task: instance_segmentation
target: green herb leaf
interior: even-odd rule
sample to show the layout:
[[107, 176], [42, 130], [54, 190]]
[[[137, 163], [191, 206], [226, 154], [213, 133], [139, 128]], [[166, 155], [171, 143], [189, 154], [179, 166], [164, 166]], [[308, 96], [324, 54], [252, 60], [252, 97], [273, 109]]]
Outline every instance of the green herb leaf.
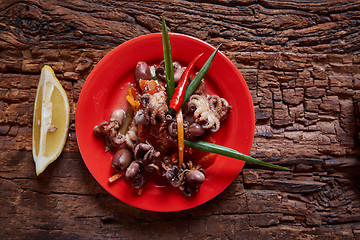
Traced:
[[251, 157], [230, 148], [215, 144], [201, 141], [194, 141], [186, 140], [185, 138], [184, 142], [186, 146], [199, 150], [205, 151], [213, 153], [222, 155], [241, 160], [251, 163], [267, 167], [283, 170], [291, 171], [291, 169], [262, 161]]
[[164, 62], [166, 75], [167, 93], [168, 103], [171, 99], [175, 89], [174, 76], [173, 63], [171, 49], [170, 41], [167, 28], [164, 17], [162, 19], [162, 40], [163, 46]]
[[213, 61], [215, 56], [219, 49], [221, 45], [222, 44], [220, 44], [208, 59], [205, 63], [201, 69], [194, 78], [189, 85], [186, 90], [182, 106], [184, 105], [196, 89], [200, 82], [203, 78], [210, 67]]

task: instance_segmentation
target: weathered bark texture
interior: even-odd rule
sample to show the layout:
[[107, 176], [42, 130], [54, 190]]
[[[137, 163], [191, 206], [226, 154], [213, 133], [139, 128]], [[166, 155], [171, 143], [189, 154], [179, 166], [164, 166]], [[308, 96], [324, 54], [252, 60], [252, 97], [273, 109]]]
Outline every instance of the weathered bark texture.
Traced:
[[[107, 239], [112, 238], [135, 239], [313, 239], [360, 239], [359, 139], [360, 63], [360, 1], [337, 0], [329, 1], [274, 0], [232, 1], [223, 0], [203, 1], [105, 1], [7, 0], [0, 3], [0, 183], [1, 198], [0, 239]], [[195, 36], [215, 46], [222, 42], [221, 49], [239, 69], [245, 78], [252, 94], [256, 113], [256, 132], [251, 154], [260, 159], [293, 168], [292, 172], [275, 171], [248, 165], [230, 186], [220, 196], [197, 208], [177, 213], [155, 213], [138, 210], [115, 199], [101, 188], [89, 173], [81, 158], [75, 139], [75, 115], [77, 99], [87, 76], [100, 59], [114, 47], [137, 36], [160, 31], [162, 14], [166, 18], [171, 31]], [[41, 67], [46, 64], [52, 66], [68, 94], [71, 108], [71, 130], [63, 154], [37, 178], [31, 152], [32, 110]]]

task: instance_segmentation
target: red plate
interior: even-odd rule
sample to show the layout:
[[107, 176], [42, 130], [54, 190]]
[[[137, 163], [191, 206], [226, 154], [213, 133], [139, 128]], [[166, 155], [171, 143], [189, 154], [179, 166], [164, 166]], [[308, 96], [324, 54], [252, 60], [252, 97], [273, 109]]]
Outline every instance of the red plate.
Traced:
[[[134, 70], [138, 61], [144, 61], [150, 63], [158, 63], [163, 59], [162, 42], [162, 33], [155, 33], [133, 39], [115, 48], [101, 60], [89, 75], [82, 89], [77, 106], [76, 117], [76, 130], [78, 145], [84, 161], [88, 169], [101, 186], [118, 199], [132, 206], [142, 209], [161, 212], [167, 212], [185, 210], [202, 204], [213, 198], [226, 189], [242, 169], [244, 162], [226, 157], [217, 156], [214, 164], [206, 169], [206, 180], [201, 186], [200, 192], [193, 197], [187, 198], [178, 189], [149, 182], [145, 187], [142, 195], [138, 196], [136, 192], [125, 179], [121, 179], [111, 184], [108, 183], [108, 178], [114, 174], [111, 166], [112, 152], [104, 153], [104, 142], [93, 135], [93, 127], [104, 120], [108, 120], [113, 110], [126, 106], [125, 94], [129, 83], [134, 81]], [[215, 143], [235, 149], [245, 154], [249, 154], [253, 140], [255, 123], [253, 104], [247, 84], [238, 70], [228, 58], [222, 53], [218, 52], [205, 78], [208, 93], [214, 93], [226, 99], [233, 108], [229, 117], [221, 126], [220, 130], [214, 135]], [[198, 53], [205, 53], [197, 65], [198, 71], [215, 48], [204, 41], [186, 35], [170, 33], [173, 60], [188, 64]]]

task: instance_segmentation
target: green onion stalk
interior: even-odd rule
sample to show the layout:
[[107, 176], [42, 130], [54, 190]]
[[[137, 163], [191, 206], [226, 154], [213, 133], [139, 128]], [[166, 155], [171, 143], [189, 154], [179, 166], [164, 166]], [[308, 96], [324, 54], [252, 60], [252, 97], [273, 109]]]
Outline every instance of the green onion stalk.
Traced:
[[169, 103], [171, 99], [175, 89], [174, 75], [173, 64], [171, 48], [169, 36], [166, 24], [164, 18], [162, 18], [162, 38], [163, 48], [164, 62], [165, 68], [166, 80], [167, 88], [166, 86], [167, 92], [167, 99]]
[[189, 147], [194, 149], [213, 153], [233, 158], [254, 164], [277, 169], [291, 171], [291, 169], [273, 164], [262, 161], [249, 156], [230, 148], [215, 144], [201, 141], [192, 141], [188, 140], [184, 140], [185, 145]]

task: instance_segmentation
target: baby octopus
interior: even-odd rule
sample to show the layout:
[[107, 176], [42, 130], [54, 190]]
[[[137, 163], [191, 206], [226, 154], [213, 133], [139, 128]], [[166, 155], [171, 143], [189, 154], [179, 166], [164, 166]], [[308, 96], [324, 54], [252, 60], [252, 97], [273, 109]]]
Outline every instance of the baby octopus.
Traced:
[[228, 116], [230, 112], [231, 108], [228, 104], [226, 100], [215, 95], [208, 96], [195, 94], [190, 97], [188, 104], [189, 108], [194, 111], [194, 116], [195, 122], [201, 124], [203, 129], [209, 129], [213, 132], [217, 132], [220, 127], [220, 121], [225, 120]]
[[194, 111], [194, 118], [195, 122], [201, 124], [204, 129], [210, 129], [214, 132], [218, 131], [220, 127], [220, 123], [219, 116], [216, 112], [211, 110], [207, 100], [206, 96], [200, 95], [192, 95], [189, 100], [188, 105], [190, 109]]
[[139, 114], [143, 114], [147, 121], [149, 121], [154, 125], [158, 122], [162, 122], [165, 120], [165, 116], [168, 111], [167, 100], [167, 96], [164, 90], [159, 91], [159, 92], [152, 94], [147, 93], [143, 94], [141, 98], [141, 102], [143, 106], [142, 112], [138, 113]]
[[192, 161], [188, 161], [187, 163], [183, 163], [181, 167], [166, 160], [162, 162], [163, 176], [173, 187], [179, 188], [185, 195], [189, 197], [200, 190], [200, 186], [205, 180], [205, 170], [199, 165], [193, 165]]
[[125, 116], [125, 112], [122, 110], [115, 110], [112, 114], [109, 121], [110, 122], [104, 121], [94, 127], [94, 134], [97, 136], [102, 136], [106, 139], [105, 140], [106, 151], [113, 149], [120, 146], [125, 142], [125, 138], [124, 135], [119, 132], [119, 130], [124, 121]]

